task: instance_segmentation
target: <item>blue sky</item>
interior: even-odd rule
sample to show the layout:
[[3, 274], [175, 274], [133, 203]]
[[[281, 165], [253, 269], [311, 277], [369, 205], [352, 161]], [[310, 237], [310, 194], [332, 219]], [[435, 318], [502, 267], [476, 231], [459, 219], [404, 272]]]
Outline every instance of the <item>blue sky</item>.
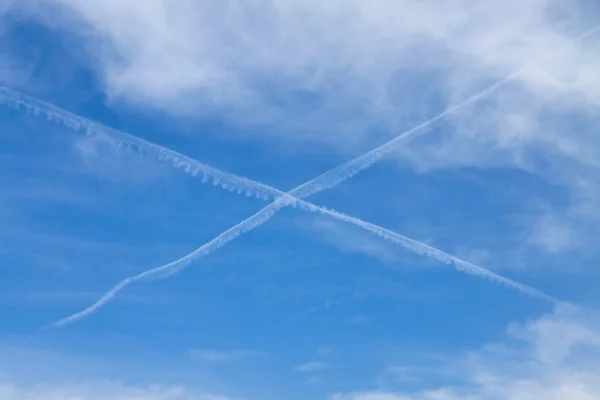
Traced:
[[[0, 1], [0, 210], [0, 400], [106, 399], [110, 400], [323, 399], [334, 400], [599, 399], [600, 320], [595, 310], [600, 306], [597, 240], [600, 223], [599, 142], [594, 128], [599, 118], [600, 34], [590, 30], [600, 23], [600, 12], [594, 2], [549, 0], [472, 2], [465, 0], [413, 2], [408, 0], [283, 2], [34, 0], [26, 2]], [[331, 175], [308, 187], [324, 190], [278, 210], [261, 224], [213, 250], [211, 240], [268, 206], [278, 196], [350, 160], [361, 172]], [[98, 307], [89, 309], [120, 281], [179, 259], [207, 242], [207, 251], [173, 274], [135, 280]], [[462, 108], [430, 123], [364, 168], [361, 156], [456, 105]], [[205, 180], [191, 169], [216, 171], [221, 181]], [[64, 110], [52, 121], [46, 115], [52, 107]], [[535, 289], [560, 302], [530, 296]]]

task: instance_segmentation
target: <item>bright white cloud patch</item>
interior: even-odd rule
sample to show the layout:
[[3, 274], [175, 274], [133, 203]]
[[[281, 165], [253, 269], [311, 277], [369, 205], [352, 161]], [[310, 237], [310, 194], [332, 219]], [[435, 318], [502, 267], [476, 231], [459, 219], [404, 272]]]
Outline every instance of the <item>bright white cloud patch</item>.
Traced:
[[[485, 81], [506, 75], [529, 61], [540, 61], [539, 65], [531, 66], [519, 79], [523, 89], [532, 94], [521, 93], [518, 99], [500, 96], [487, 112], [503, 129], [493, 133], [489, 140], [504, 146], [518, 145], [538, 135], [529, 131], [541, 110], [540, 100], [571, 104], [599, 100], [599, 87], [595, 72], [600, 62], [592, 42], [583, 46], [569, 42], [569, 38], [591, 27], [594, 22], [593, 10], [582, 1], [515, 0], [472, 3], [467, 0], [454, 0], [445, 2], [401, 0], [258, 1], [174, 0], [123, 1], [51, 0], [37, 3], [58, 6], [69, 17], [53, 23], [87, 36], [89, 52], [110, 96], [148, 105], [164, 107], [176, 113], [209, 113], [222, 108], [238, 116], [241, 122], [285, 123], [278, 133], [282, 135], [290, 128], [316, 128], [323, 122], [327, 140], [352, 139], [370, 132], [364, 128], [376, 126], [395, 129], [407, 120], [432, 114], [433, 103], [458, 101]], [[331, 123], [351, 130], [343, 132], [332, 128]], [[37, 7], [35, 13], [47, 11], [47, 7]], [[302, 137], [321, 138], [305, 133]]]
[[452, 370], [459, 374], [460, 383], [454, 386], [411, 393], [372, 391], [333, 395], [331, 400], [456, 400], [460, 399], [479, 400], [591, 400], [600, 398], [600, 322], [595, 314], [570, 310], [558, 310], [557, 312], [523, 324], [514, 324], [509, 327], [510, 340], [503, 343], [492, 343], [478, 351], [473, 351], [466, 359], [456, 363]]

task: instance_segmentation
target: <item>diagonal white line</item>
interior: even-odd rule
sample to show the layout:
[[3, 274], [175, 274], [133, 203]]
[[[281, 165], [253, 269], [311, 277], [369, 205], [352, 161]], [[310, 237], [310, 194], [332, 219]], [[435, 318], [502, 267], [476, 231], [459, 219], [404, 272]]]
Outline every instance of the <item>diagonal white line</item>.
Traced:
[[283, 207], [290, 205], [308, 211], [320, 213], [357, 226], [416, 253], [427, 255], [447, 264], [452, 264], [460, 271], [504, 284], [532, 296], [553, 302], [561, 302], [544, 293], [475, 265], [421, 242], [409, 238], [379, 226], [339, 212], [314, 205], [293, 196], [293, 190], [285, 193], [271, 186], [216, 169], [192, 158], [126, 133], [76, 115], [45, 102], [4, 87], [0, 87], [0, 100], [17, 109], [24, 108], [34, 115], [43, 115], [52, 120], [77, 131], [83, 129], [87, 135], [95, 134], [119, 149], [131, 149], [145, 154], [149, 154], [161, 160], [166, 161], [192, 175], [202, 174], [203, 180], [213, 179], [213, 184], [217, 184], [226, 189], [245, 193], [267, 199], [272, 198], [277, 199], [249, 218], [231, 228], [191, 253], [175, 261], [122, 280], [96, 302], [84, 310], [54, 323], [53, 326], [62, 326], [91, 314], [109, 301], [120, 291], [135, 281], [169, 276], [184, 268], [194, 260], [210, 253], [242, 234], [264, 223]]
[[[399, 135], [395, 138], [373, 150], [325, 173], [286, 193], [244, 178], [225, 173], [164, 148], [150, 143], [126, 133], [106, 128], [101, 125], [74, 115], [41, 101], [4, 88], [0, 88], [0, 96], [16, 107], [23, 106], [35, 113], [44, 112], [50, 118], [54, 118], [72, 128], [85, 127], [88, 133], [95, 132], [104, 133], [109, 140], [116, 132], [117, 144], [135, 145], [140, 151], [148, 151], [175, 164], [194, 174], [200, 172], [208, 176], [233, 179], [242, 185], [233, 188], [239, 190], [249, 187], [266, 189], [269, 194], [274, 190], [279, 197], [273, 202], [252, 216], [226, 231], [193, 252], [171, 263], [147, 271], [133, 277], [127, 278], [117, 285], [95, 304], [82, 311], [52, 324], [58, 327], [88, 315], [106, 303], [119, 291], [132, 282], [164, 273], [172, 274], [187, 266], [194, 260], [207, 254], [224, 245], [241, 234], [255, 228], [268, 220], [281, 208], [288, 205], [299, 205], [311, 211], [317, 211], [354, 224], [395, 242], [413, 251], [427, 254], [447, 263], [453, 263], [459, 270], [501, 282], [531, 295], [555, 302], [557, 300], [539, 291], [498, 275], [481, 267], [474, 265], [435, 248], [364, 221], [310, 204], [299, 199], [336, 185], [368, 167], [433, 123], [481, 99], [521, 73], [525, 66], [521, 69], [462, 102], [449, 108], [436, 116]], [[600, 29], [600, 25], [574, 38], [580, 40], [591, 35]], [[117, 141], [124, 137], [126, 141]], [[197, 168], [190, 168], [194, 163]], [[221, 184], [227, 188], [228, 183]]]

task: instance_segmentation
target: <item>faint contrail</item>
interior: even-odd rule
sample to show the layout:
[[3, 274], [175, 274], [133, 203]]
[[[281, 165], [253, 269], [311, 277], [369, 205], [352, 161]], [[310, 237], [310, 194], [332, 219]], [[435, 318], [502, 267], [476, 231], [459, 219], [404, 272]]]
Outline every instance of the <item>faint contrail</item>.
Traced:
[[[557, 300], [537, 290], [518, 283], [422, 243], [369, 223], [298, 200], [296, 197], [304, 197], [334, 186], [368, 167], [429, 125], [479, 100], [518, 75], [522, 69], [499, 81], [475, 95], [411, 129], [373, 150], [325, 173], [287, 193], [285, 193], [253, 181], [217, 170], [188, 157], [179, 155], [171, 150], [155, 145], [126, 133], [114, 130], [74, 115], [49, 104], [6, 88], [0, 88], [0, 96], [16, 107], [23, 106], [34, 113], [45, 112], [49, 119], [55, 119], [74, 129], [85, 128], [87, 133], [94, 131], [116, 136], [118, 141], [113, 144], [133, 146], [142, 152], [148, 152], [168, 161], [194, 175], [200, 172], [204, 174], [204, 178], [213, 177], [213, 184], [218, 184], [227, 189], [233, 189], [267, 199], [274, 189], [280, 197], [251, 217], [241, 222], [191, 253], [171, 263], [147, 271], [134, 277], [128, 278], [119, 283], [97, 302], [83, 311], [52, 324], [58, 326], [72, 322], [89, 314], [99, 308], [123, 288], [134, 281], [164, 273], [169, 275], [187, 266], [192, 261], [209, 253], [225, 244], [241, 234], [255, 228], [268, 220], [281, 208], [290, 204], [299, 205], [312, 211], [317, 211], [354, 224], [395, 242], [410, 250], [429, 255], [445, 263], [454, 263], [458, 270], [501, 282], [531, 295], [553, 301]], [[580, 40], [600, 30], [600, 25], [573, 39]], [[233, 182], [233, 187], [228, 186], [227, 182]]]

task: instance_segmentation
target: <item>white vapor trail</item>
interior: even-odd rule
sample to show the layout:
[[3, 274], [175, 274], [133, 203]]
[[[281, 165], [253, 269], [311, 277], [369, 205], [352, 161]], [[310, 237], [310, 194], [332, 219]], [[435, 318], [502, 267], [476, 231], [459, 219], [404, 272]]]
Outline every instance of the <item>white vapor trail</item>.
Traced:
[[[133, 149], [145, 154], [154, 155], [158, 160], [166, 161], [192, 175], [202, 174], [204, 183], [211, 177], [214, 184], [233, 191], [242, 192], [262, 198], [276, 200], [252, 216], [234, 226], [192, 252], [174, 261], [122, 280], [92, 305], [79, 312], [55, 322], [50, 326], [62, 326], [76, 321], [94, 312], [111, 300], [118, 292], [136, 281], [147, 279], [165, 278], [188, 266], [193, 261], [206, 255], [223, 246], [240, 235], [263, 224], [282, 208], [288, 206], [298, 207], [306, 211], [317, 212], [353, 224], [416, 253], [427, 255], [447, 264], [453, 264], [460, 271], [504, 284], [529, 295], [553, 302], [560, 301], [544, 293], [467, 262], [440, 250], [381, 227], [341, 213], [311, 204], [298, 198], [311, 195], [329, 187], [327, 177], [331, 173], [338, 182], [344, 171], [349, 171], [353, 174], [361, 170], [348, 162], [286, 193], [268, 185], [216, 169], [192, 158], [126, 133], [76, 115], [43, 101], [0, 86], [0, 102], [6, 103], [12, 108], [23, 108], [35, 115], [45, 115], [49, 120], [62, 123], [69, 128], [79, 131], [83, 128], [86, 135], [95, 134], [119, 149]], [[377, 155], [366, 158], [372, 164], [373, 160], [384, 155], [383, 151]], [[364, 164], [365, 156], [354, 159], [359, 160]], [[317, 188], [312, 187], [311, 182], [319, 183]]]
[[282, 196], [253, 215], [227, 230], [192, 252], [174, 261], [152, 269], [147, 270], [135, 276], [129, 277], [118, 283], [97, 301], [85, 309], [55, 322], [49, 326], [60, 327], [84, 318], [97, 310], [110, 301], [117, 293], [130, 284], [140, 280], [160, 277], [164, 278], [174, 274], [188, 266], [192, 262], [218, 249], [242, 234], [251, 230], [266, 222], [281, 209], [292, 202], [297, 202], [300, 208], [330, 216], [341, 221], [350, 223], [373, 233], [382, 238], [397, 244], [410, 251], [428, 256], [446, 264], [453, 264], [458, 271], [487, 279], [517, 290], [528, 295], [560, 305], [564, 302], [533, 288], [497, 274], [482, 267], [475, 265], [443, 251], [385, 228], [333, 210], [311, 204], [302, 200]]
[[45, 116], [48, 121], [59, 123], [77, 132], [83, 131], [88, 136], [94, 135], [99, 139], [106, 141], [119, 150], [135, 150], [142, 154], [154, 156], [157, 160], [170, 163], [174, 167], [182, 169], [193, 176], [201, 175], [203, 183], [211, 181], [213, 185], [222, 187], [227, 190], [266, 200], [274, 200], [278, 195], [274, 189], [266, 185], [233, 174], [227, 173], [169, 149], [124, 132], [106, 126], [99, 123], [74, 114], [37, 98], [21, 93], [0, 85], [0, 102], [15, 110], [24, 109], [29, 113], [38, 116]]
[[[168, 276], [181, 270], [195, 260], [208, 254], [244, 233], [253, 229], [264, 223], [283, 207], [290, 205], [314, 212], [318, 212], [355, 225], [402, 246], [408, 250], [429, 256], [448, 264], [453, 264], [459, 271], [486, 278], [506, 285], [527, 294], [554, 302], [558, 300], [542, 292], [499, 275], [430, 246], [381, 227], [341, 213], [316, 206], [300, 199], [335, 186], [357, 174], [414, 137], [418, 133], [432, 124], [488, 95], [522, 72], [524, 67], [462, 102], [451, 107], [434, 117], [420, 124], [369, 152], [332, 169], [286, 193], [267, 185], [242, 177], [224, 172], [171, 150], [136, 137], [75, 115], [45, 102], [0, 86], [0, 102], [6, 102], [10, 107], [18, 109], [22, 107], [36, 115], [45, 114], [49, 120], [53, 120], [77, 131], [83, 128], [86, 134], [95, 134], [119, 148], [134, 149], [144, 154], [149, 154], [180, 168], [193, 175], [202, 174], [203, 182], [212, 179], [213, 183], [226, 189], [269, 200], [276, 200], [252, 216], [234, 226], [187, 255], [173, 262], [151, 269], [122, 281], [115, 286], [94, 304], [82, 311], [55, 322], [50, 326], [62, 326], [87, 316], [104, 305], [118, 292], [133, 282], [144, 279]], [[600, 29], [600, 25], [574, 38], [580, 40], [591, 35]]]

